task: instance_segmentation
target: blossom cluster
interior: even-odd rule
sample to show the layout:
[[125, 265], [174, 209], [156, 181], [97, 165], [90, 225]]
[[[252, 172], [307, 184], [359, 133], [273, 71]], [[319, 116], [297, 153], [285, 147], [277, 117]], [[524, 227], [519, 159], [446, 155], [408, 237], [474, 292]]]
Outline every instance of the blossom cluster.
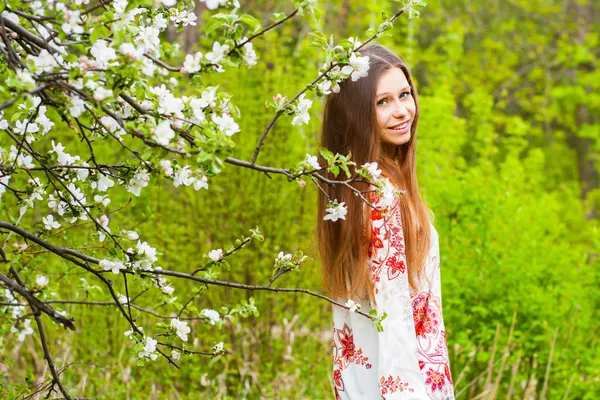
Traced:
[[[385, 209], [394, 204], [397, 195], [399, 191], [390, 181], [389, 178], [382, 176], [382, 171], [378, 169], [378, 165], [375, 161], [370, 163], [365, 163], [357, 172], [362, 175], [371, 179], [371, 180], [376, 187], [376, 191], [380, 197], [378, 204], [379, 209]], [[344, 201], [340, 203], [334, 199], [333, 201], [329, 201], [326, 210], [326, 214], [323, 219], [334, 222], [341, 219], [344, 220], [347, 213], [347, 208]]]

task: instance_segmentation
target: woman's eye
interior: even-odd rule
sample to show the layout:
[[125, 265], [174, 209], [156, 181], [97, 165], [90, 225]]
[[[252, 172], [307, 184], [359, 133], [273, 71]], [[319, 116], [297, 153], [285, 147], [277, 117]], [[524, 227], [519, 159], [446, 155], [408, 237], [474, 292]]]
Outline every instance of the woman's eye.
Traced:
[[378, 101], [377, 104], [378, 105], [385, 105], [387, 103], [387, 99], [382, 99]]
[[409, 96], [410, 94], [410, 92], [406, 91], [408, 92], [403, 92], [400, 97], [403, 98], [405, 98]]

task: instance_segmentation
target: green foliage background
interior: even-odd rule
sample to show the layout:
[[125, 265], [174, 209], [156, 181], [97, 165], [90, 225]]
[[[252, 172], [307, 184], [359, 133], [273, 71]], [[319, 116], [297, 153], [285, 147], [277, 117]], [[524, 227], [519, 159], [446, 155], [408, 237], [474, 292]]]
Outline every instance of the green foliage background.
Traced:
[[[572, 2], [550, 0], [473, 2], [447, 0], [429, 3], [416, 21], [401, 17], [389, 36], [379, 41], [401, 54], [411, 65], [420, 92], [421, 116], [419, 127], [418, 167], [422, 193], [435, 214], [441, 249], [444, 313], [457, 398], [473, 398], [489, 390], [486, 397], [545, 398], [595, 399], [600, 396], [600, 363], [597, 337], [600, 299], [598, 209], [598, 155], [600, 151], [600, 75], [598, 71], [598, 5], [591, 0]], [[219, 358], [183, 357], [179, 371], [162, 361], [136, 368], [131, 344], [122, 334], [128, 328], [113, 307], [64, 306], [77, 322], [76, 333], [50, 327], [50, 344], [58, 366], [70, 365], [62, 375], [64, 384], [77, 396], [91, 398], [315, 398], [331, 398], [330, 370], [331, 306], [308, 296], [250, 292], [217, 287], [201, 291], [192, 304], [198, 309], [232, 307], [253, 296], [260, 314], [219, 328], [192, 321], [194, 345], [208, 349], [216, 342], [225, 341], [226, 355]], [[223, 173], [210, 181], [210, 190], [197, 192], [164, 184], [142, 191], [142, 196], [113, 216], [116, 226], [139, 231], [145, 240], [162, 251], [161, 264], [164, 268], [192, 272], [210, 249], [227, 247], [257, 225], [266, 238], [230, 258], [231, 270], [222, 272], [219, 278], [253, 284], [267, 284], [277, 252], [302, 249], [313, 259], [300, 270], [281, 277], [279, 285], [320, 290], [319, 267], [314, 238], [317, 190], [309, 183], [305, 188], [279, 177], [227, 165]], [[277, 93], [292, 96], [316, 76], [322, 55], [310, 45], [307, 21], [297, 20], [254, 42], [262, 62], [248, 71], [233, 70], [209, 79], [231, 93], [242, 114], [234, 157], [249, 160], [258, 139], [272, 115], [263, 104]], [[263, 165], [291, 168], [309, 153], [316, 154], [321, 105], [315, 101], [311, 123], [298, 129], [283, 117], [269, 135], [258, 162]], [[30, 391], [33, 376], [40, 377], [46, 372], [42, 352], [33, 336], [22, 344], [7, 336], [0, 350], [0, 394], [7, 399]], [[378, 1], [334, 0], [322, 5], [324, 13], [313, 25], [338, 39], [358, 35], [379, 23], [381, 8], [394, 9]], [[60, 288], [62, 298], [108, 300], [107, 294], [82, 286], [80, 272], [53, 256], [29, 265], [31, 271], [44, 271]], [[285, 2], [251, 1], [242, 6], [244, 11], [266, 18], [273, 12], [290, 12], [292, 5]], [[83, 227], [70, 232], [64, 244], [84, 248], [93, 232]], [[209, 44], [188, 33], [174, 37], [189, 51], [207, 49]], [[177, 301], [184, 304], [198, 286], [176, 282]], [[135, 302], [152, 307], [163, 300], [152, 290]], [[124, 156], [121, 151], [106, 147], [100, 155], [107, 161]], [[13, 219], [15, 208], [3, 199], [2, 214]], [[166, 315], [175, 308], [165, 303], [156, 310]], [[125, 204], [127, 197], [113, 197], [113, 204]], [[64, 139], [69, 150], [82, 144]], [[149, 320], [146, 314], [137, 313], [139, 321]], [[39, 223], [42, 211], [30, 218]]]

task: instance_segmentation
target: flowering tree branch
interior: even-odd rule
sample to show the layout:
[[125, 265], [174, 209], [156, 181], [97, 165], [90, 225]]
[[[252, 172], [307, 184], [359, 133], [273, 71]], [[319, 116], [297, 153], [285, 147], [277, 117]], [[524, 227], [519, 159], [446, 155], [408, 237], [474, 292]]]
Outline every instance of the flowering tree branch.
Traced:
[[[385, 31], [407, 8], [401, 9], [361, 45], [353, 37], [331, 47], [315, 32], [316, 43], [325, 50], [325, 62], [317, 77], [290, 100], [278, 94], [269, 105], [276, 113], [261, 135], [250, 161], [231, 158], [240, 112], [229, 94], [215, 86], [203, 87], [201, 77], [231, 68], [252, 67], [259, 61], [252, 42], [294, 18], [314, 11], [314, 0], [294, 0], [293, 12], [277, 15], [266, 28], [253, 16], [239, 14], [237, 0], [213, 0], [208, 8], [227, 7], [230, 12], [213, 14], [206, 23], [206, 39], [213, 43], [209, 50], [183, 55], [159, 37], [170, 24], [179, 29], [196, 24], [196, 15], [185, 2], [127, 0], [104, 1], [88, 6], [89, 0], [70, 2], [9, 2], [0, 13], [0, 58], [5, 79], [0, 84], [0, 92], [10, 95], [0, 106], [0, 198], [8, 216], [0, 224], [0, 262], [11, 266], [9, 275], [0, 273], [0, 305], [10, 317], [11, 331], [20, 340], [34, 333], [24, 309], [31, 308], [52, 380], [47, 396], [57, 387], [63, 397], [70, 398], [51, 357], [41, 314], [74, 331], [76, 322], [55, 307], [65, 304], [114, 307], [130, 328], [124, 335], [132, 341], [139, 365], [161, 357], [177, 368], [181, 354], [217, 356], [223, 352], [223, 343], [216, 343], [209, 351], [188, 346], [189, 320], [201, 320], [208, 324], [222, 326], [224, 320], [259, 313], [252, 300], [219, 310], [190, 311], [200, 291], [216, 286], [248, 291], [299, 293], [357, 312], [378, 322], [381, 318], [307, 289], [274, 287], [276, 280], [300, 267], [307, 257], [301, 252], [276, 255], [270, 280], [261, 286], [216, 279], [216, 273], [229, 263], [228, 259], [254, 241], [264, 240], [257, 227], [230, 248], [210, 250], [200, 266], [190, 273], [158, 267], [158, 251], [132, 230], [115, 231], [111, 215], [131, 202], [109, 209], [114, 191], [125, 191], [138, 198], [145, 187], [167, 180], [175, 186], [208, 191], [210, 178], [222, 173], [223, 164], [286, 177], [289, 182], [309, 178], [320, 191], [326, 185], [341, 185], [372, 206], [367, 195], [375, 190], [386, 195], [390, 186], [380, 179], [376, 163], [357, 166], [348, 156], [321, 151], [327, 165], [319, 165], [316, 156], [309, 155], [295, 166], [284, 168], [255, 164], [269, 130], [282, 115], [290, 115], [294, 125], [307, 124], [312, 101], [305, 97], [311, 92], [321, 95], [337, 90], [342, 79], [356, 80], [368, 73], [368, 61], [356, 52]], [[112, 301], [56, 299], [48, 288], [49, 280], [45, 275], [34, 276], [21, 257], [31, 257], [53, 253], [97, 281]], [[172, 280], [192, 281], [197, 290], [170, 316], [141, 305], [143, 295], [157, 289], [167, 300], [160, 304], [170, 304], [174, 290]], [[93, 235], [82, 249], [57, 246], [67, 230], [91, 228]], [[326, 218], [334, 221], [345, 218], [345, 206], [330, 198]], [[152, 325], [145, 333], [136, 316], [139, 312], [169, 322]], [[81, 142], [82, 151], [74, 155], [63, 143], [70, 134]], [[118, 159], [102, 152], [100, 146], [110, 146], [120, 151]], [[347, 179], [328, 179], [322, 172], [345, 173]], [[358, 190], [356, 183], [368, 184], [375, 189]], [[42, 212], [41, 222], [31, 211]], [[139, 281], [144, 282], [144, 290], [139, 291]], [[10, 242], [15, 251], [5, 250]], [[132, 291], [140, 292], [131, 300]]]

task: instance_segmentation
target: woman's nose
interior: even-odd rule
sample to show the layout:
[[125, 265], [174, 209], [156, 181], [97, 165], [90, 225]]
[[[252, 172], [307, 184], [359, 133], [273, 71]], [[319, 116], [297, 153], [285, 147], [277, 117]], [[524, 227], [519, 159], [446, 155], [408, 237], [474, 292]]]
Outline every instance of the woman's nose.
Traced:
[[394, 102], [393, 109], [393, 116], [397, 118], [400, 118], [406, 116], [407, 112], [406, 107], [398, 100]]

